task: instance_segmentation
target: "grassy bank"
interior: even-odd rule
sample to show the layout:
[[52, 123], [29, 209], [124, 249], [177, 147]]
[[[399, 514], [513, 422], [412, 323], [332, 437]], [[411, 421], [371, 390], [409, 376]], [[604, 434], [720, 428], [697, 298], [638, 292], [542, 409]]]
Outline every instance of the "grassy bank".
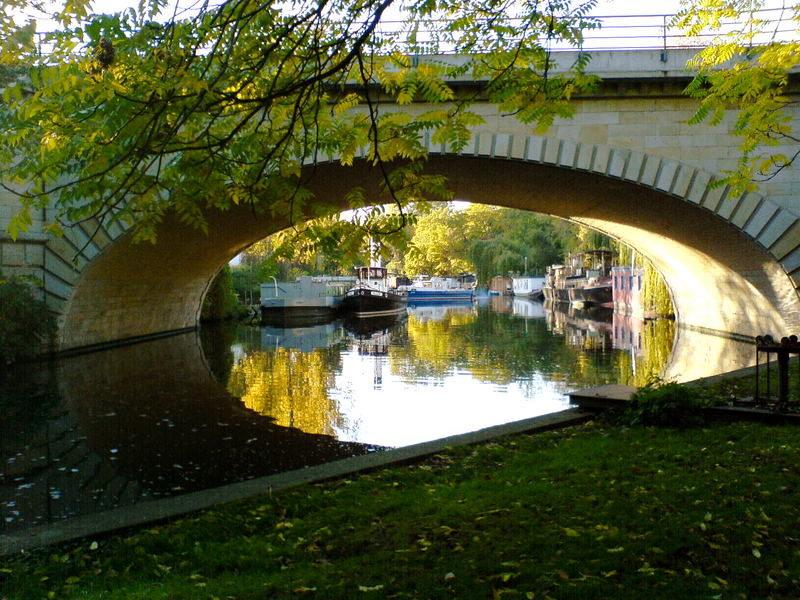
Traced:
[[506, 438], [494, 443], [455, 449], [420, 464], [382, 470], [352, 479], [309, 486], [215, 509], [184, 519], [112, 537], [42, 550], [24, 559], [0, 562], [0, 598], [238, 598], [601, 598], [796, 598], [800, 589], [800, 431], [796, 427], [737, 424], [685, 429], [627, 428], [593, 424], [559, 432]]

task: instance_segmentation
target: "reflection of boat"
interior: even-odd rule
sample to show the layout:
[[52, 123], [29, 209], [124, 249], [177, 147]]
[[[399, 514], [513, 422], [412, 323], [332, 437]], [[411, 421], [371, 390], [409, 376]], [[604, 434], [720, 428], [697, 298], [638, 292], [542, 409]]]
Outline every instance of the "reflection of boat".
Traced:
[[612, 295], [611, 265], [614, 254], [607, 250], [589, 250], [569, 255], [566, 265], [553, 265], [547, 268], [543, 290], [545, 299], [560, 302], [569, 302], [577, 306], [592, 305], [612, 305]]
[[323, 325], [334, 321], [337, 317], [336, 312], [329, 312], [317, 314], [309, 314], [267, 310], [262, 312], [261, 321], [261, 326], [273, 326], [281, 328], [300, 328], [318, 325]]
[[597, 307], [579, 308], [572, 305], [565, 309], [558, 303], [545, 302], [544, 306], [548, 329], [556, 333], [564, 336], [568, 345], [586, 350], [595, 350], [604, 351], [613, 348], [612, 324], [613, 310], [605, 307]]
[[260, 330], [262, 348], [275, 348], [279, 347], [296, 349], [307, 353], [319, 348], [329, 347], [343, 339], [342, 325], [338, 322], [329, 322], [324, 324], [300, 327], [284, 327], [262, 326]]
[[545, 318], [545, 313], [544, 308], [542, 303], [525, 297], [518, 298], [514, 296], [513, 300], [512, 311], [513, 315], [525, 318]]
[[510, 296], [494, 296], [489, 299], [489, 306], [492, 312], [499, 314], [509, 314], [513, 313], [513, 298]]
[[343, 321], [344, 330], [357, 339], [369, 337], [376, 333], [382, 333], [390, 331], [396, 328], [405, 321], [407, 314], [405, 312], [389, 315], [383, 315], [368, 319], [346, 317]]
[[302, 276], [294, 282], [277, 282], [261, 284], [261, 296], [260, 307], [262, 319], [266, 321], [274, 321], [286, 318], [332, 317], [342, 300], [346, 291], [354, 282], [354, 278]]
[[524, 276], [512, 278], [513, 295], [520, 297], [530, 297], [537, 298], [543, 295], [542, 289], [545, 281], [545, 277], [533, 277]]
[[402, 291], [388, 289], [386, 281], [387, 271], [384, 267], [357, 267], [359, 281], [354, 287], [348, 290], [341, 304], [341, 310], [344, 314], [359, 317], [375, 317], [400, 313], [406, 311], [408, 299], [406, 293]]
[[392, 333], [408, 317], [404, 312], [400, 314], [379, 316], [368, 319], [358, 318], [347, 318], [344, 322], [344, 329], [355, 339], [359, 355], [379, 356], [388, 354]]
[[415, 317], [418, 321], [442, 321], [450, 315], [457, 314], [471, 314], [475, 312], [474, 304], [470, 299], [469, 301], [436, 303], [430, 302], [417, 305], [409, 302], [408, 314]]
[[397, 289], [407, 292], [409, 303], [458, 301], [471, 300], [477, 283], [476, 276], [469, 274], [450, 277], [434, 277], [422, 276], [412, 281], [411, 285], [401, 286]]

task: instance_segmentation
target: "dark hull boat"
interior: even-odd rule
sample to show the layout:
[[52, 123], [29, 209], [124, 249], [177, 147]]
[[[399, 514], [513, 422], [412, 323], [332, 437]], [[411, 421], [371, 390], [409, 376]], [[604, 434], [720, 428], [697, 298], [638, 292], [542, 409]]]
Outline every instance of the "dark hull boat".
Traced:
[[362, 318], [392, 315], [407, 311], [408, 296], [405, 292], [387, 288], [386, 282], [387, 272], [383, 267], [370, 266], [357, 268], [359, 283], [347, 291], [339, 309], [344, 315]]
[[392, 291], [382, 291], [365, 285], [355, 287], [347, 292], [341, 304], [340, 309], [344, 314], [359, 317], [374, 317], [398, 314], [407, 310], [408, 297], [404, 294]]
[[613, 301], [612, 293], [611, 267], [614, 254], [609, 250], [588, 250], [568, 256], [567, 265], [552, 265], [547, 268], [543, 290], [545, 299], [553, 302], [566, 303], [579, 307], [584, 306], [596, 306], [611, 305]]
[[605, 305], [612, 302], [612, 289], [610, 285], [588, 285], [584, 287], [569, 288], [569, 302], [579, 306], [584, 305]]

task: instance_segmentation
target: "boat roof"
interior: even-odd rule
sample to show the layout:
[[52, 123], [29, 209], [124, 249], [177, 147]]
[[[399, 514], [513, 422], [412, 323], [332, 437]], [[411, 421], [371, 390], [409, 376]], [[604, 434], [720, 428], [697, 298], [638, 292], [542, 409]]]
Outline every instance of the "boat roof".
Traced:
[[569, 256], [578, 256], [588, 254], [609, 255], [613, 255], [616, 253], [612, 250], [600, 249], [595, 249], [591, 250], [586, 250], [579, 252], [574, 253]]

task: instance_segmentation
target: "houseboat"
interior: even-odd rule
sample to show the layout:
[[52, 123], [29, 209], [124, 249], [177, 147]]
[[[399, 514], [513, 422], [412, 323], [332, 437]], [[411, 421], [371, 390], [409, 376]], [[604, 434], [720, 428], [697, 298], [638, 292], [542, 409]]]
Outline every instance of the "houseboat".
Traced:
[[612, 292], [614, 310], [623, 314], [631, 315], [639, 317], [643, 317], [642, 293], [644, 274], [644, 269], [641, 267], [635, 267], [628, 266], [624, 267], [614, 267], [612, 270]]
[[262, 283], [260, 287], [260, 309], [262, 320], [269, 321], [288, 319], [314, 319], [334, 316], [347, 291], [356, 281], [353, 277], [303, 276], [292, 282], [280, 282], [275, 280], [271, 283]]
[[565, 265], [553, 265], [547, 268], [543, 289], [544, 299], [556, 302], [569, 303], [577, 306], [594, 305], [612, 305], [612, 284], [611, 271], [614, 254], [608, 250], [589, 250], [569, 255]]
[[560, 302], [569, 302], [568, 292], [563, 281], [567, 271], [565, 265], [551, 265], [546, 268], [545, 280], [542, 289], [544, 300], [557, 303]]
[[570, 274], [565, 278], [570, 303], [577, 306], [598, 305], [611, 306], [613, 301], [611, 272], [614, 253], [608, 250], [589, 250], [570, 255]]
[[407, 312], [408, 294], [400, 289], [390, 289], [387, 284], [387, 271], [385, 267], [369, 266], [356, 267], [358, 279], [356, 285], [347, 291], [340, 305], [340, 311], [346, 315], [362, 318], [383, 316]]
[[491, 278], [488, 288], [488, 295], [492, 296], [503, 295], [513, 295], [513, 282], [512, 278], [503, 276], [496, 276]]
[[536, 299], [543, 298], [543, 291], [542, 289], [545, 281], [545, 277], [537, 277], [521, 276], [512, 278], [512, 292], [514, 296], [525, 297]]

